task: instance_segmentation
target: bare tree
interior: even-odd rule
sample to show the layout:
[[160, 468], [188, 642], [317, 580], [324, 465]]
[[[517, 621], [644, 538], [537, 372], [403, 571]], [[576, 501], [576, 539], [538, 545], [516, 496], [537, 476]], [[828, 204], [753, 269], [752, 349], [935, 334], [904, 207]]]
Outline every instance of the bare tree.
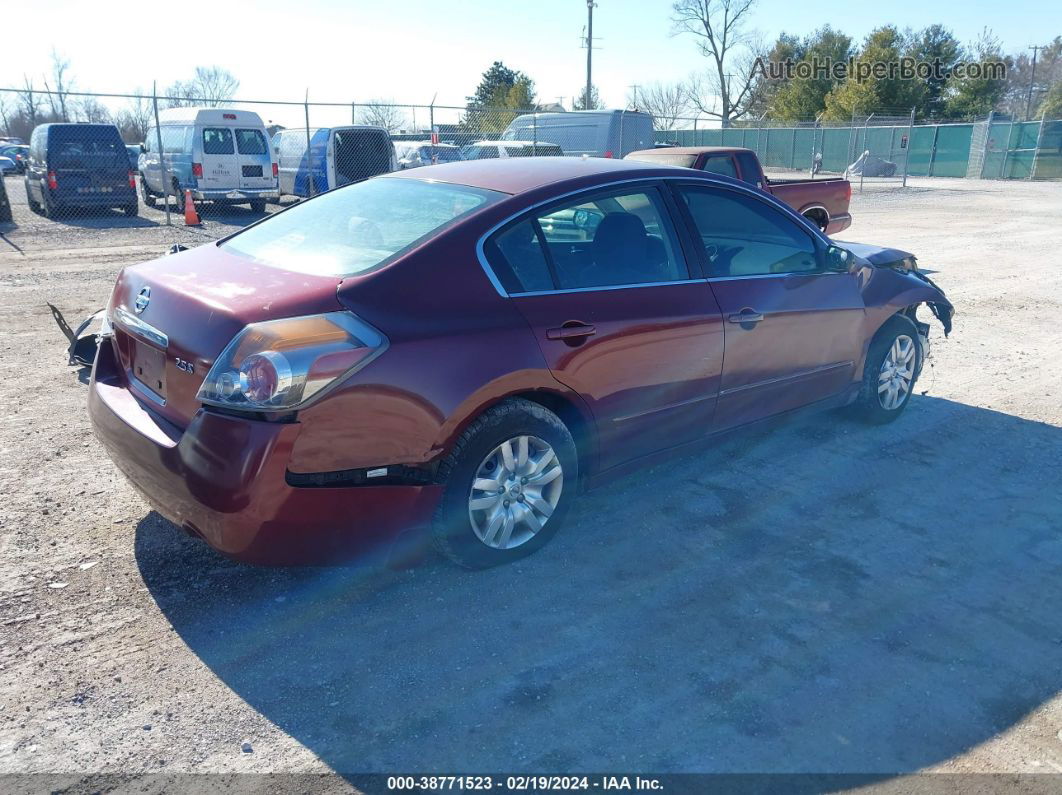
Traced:
[[70, 61], [64, 58], [53, 48], [51, 53], [52, 65], [51, 75], [54, 91], [46, 78], [44, 82], [45, 89], [49, 91], [48, 98], [51, 110], [52, 118], [64, 122], [69, 121], [70, 117], [68, 112], [67, 95], [72, 87], [72, 81], [69, 76]]
[[112, 115], [109, 109], [101, 103], [94, 97], [85, 97], [80, 101], [77, 115], [78, 115], [81, 121], [92, 123], [109, 123], [113, 121]]
[[688, 87], [681, 83], [662, 83], [658, 82], [639, 88], [637, 95], [628, 96], [628, 102], [634, 109], [645, 111], [653, 116], [655, 128], [663, 130], [673, 130], [679, 118], [689, 113], [690, 107]]
[[381, 127], [392, 133], [399, 131], [405, 123], [405, 116], [401, 109], [390, 101], [381, 99], [372, 99], [359, 110], [359, 120], [362, 124]]
[[139, 86], [134, 92], [137, 96], [129, 100], [126, 107], [116, 115], [115, 121], [121, 132], [124, 140], [132, 143], [143, 142], [153, 117], [152, 103]]
[[673, 35], [688, 33], [694, 37], [702, 54], [711, 61], [705, 76], [692, 79], [687, 94], [689, 102], [703, 114], [719, 118], [724, 127], [747, 113], [750, 101], [754, 98], [757, 76], [752, 67], [756, 54], [755, 35], [746, 30], [745, 23], [756, 0], [675, 0], [672, 7]]
[[41, 104], [40, 94], [34, 90], [32, 79], [24, 74], [23, 87], [16, 95], [19, 106], [19, 112], [25, 119], [28, 123], [30, 130], [36, 126]]
[[193, 79], [186, 81], [177, 81], [164, 90], [168, 98], [164, 103], [169, 107], [201, 106], [212, 107], [219, 107], [230, 103], [239, 87], [239, 80], [228, 71], [218, 66], [196, 67]]

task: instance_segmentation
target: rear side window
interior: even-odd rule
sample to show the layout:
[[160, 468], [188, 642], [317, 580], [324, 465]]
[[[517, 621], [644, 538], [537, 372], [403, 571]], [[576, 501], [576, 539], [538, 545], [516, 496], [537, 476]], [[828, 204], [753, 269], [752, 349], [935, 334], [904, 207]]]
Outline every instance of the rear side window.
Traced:
[[509, 229], [494, 238], [494, 250], [501, 265], [495, 272], [509, 292], [530, 292], [553, 289], [580, 289], [681, 281], [689, 278], [689, 271], [680, 253], [668, 214], [657, 192], [653, 190], [605, 194], [558, 207]]
[[488, 244], [488, 258], [495, 265], [494, 269], [507, 292], [514, 293], [554, 290], [554, 284], [535, 224], [530, 221], [523, 221], [495, 236]]
[[203, 131], [203, 153], [209, 155], [221, 155], [234, 154], [234, 149], [233, 138], [231, 130], [227, 128], [205, 128]]
[[236, 142], [237, 150], [240, 154], [249, 155], [263, 155], [268, 153], [268, 150], [264, 135], [261, 131], [254, 129], [236, 129]]
[[732, 158], [729, 156], [715, 156], [707, 158], [702, 170], [706, 172], [719, 174], [735, 178], [738, 176]]

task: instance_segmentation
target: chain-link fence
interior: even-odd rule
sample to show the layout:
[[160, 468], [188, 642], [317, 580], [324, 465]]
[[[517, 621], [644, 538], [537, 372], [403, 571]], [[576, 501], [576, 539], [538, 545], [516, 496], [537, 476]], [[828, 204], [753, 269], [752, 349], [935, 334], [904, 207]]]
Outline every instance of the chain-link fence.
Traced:
[[[875, 166], [863, 174], [864, 183], [904, 184], [903, 176], [1049, 180], [1062, 178], [1062, 120], [1043, 119], [1023, 122], [992, 115], [981, 121], [925, 121], [914, 118], [911, 111], [894, 110], [854, 117], [842, 122], [825, 122], [818, 118], [795, 122], [774, 121], [766, 118], [744, 121], [725, 128], [707, 125], [704, 119], [680, 118], [674, 121], [675, 129], [656, 131], [657, 143], [690, 146], [741, 146], [755, 150], [765, 168], [832, 174], [848, 173], [858, 179], [862, 170], [849, 168], [866, 152]], [[887, 162], [878, 165], [876, 158]]]
[[1050, 179], [1062, 177], [1062, 121], [1017, 122], [994, 116], [979, 122], [923, 123], [908, 110], [883, 111], [839, 122], [748, 120], [724, 128], [703, 119], [660, 119], [660, 125], [679, 129], [656, 130], [652, 115], [636, 111], [613, 111], [595, 120], [557, 108], [518, 109], [430, 104], [348, 103], [310, 101], [216, 100], [134, 94], [62, 93], [0, 88], [0, 164], [12, 220], [6, 222], [0, 209], [0, 231], [12, 245], [53, 248], [188, 244], [223, 236], [293, 202], [380, 173], [466, 159], [554, 156], [621, 157], [634, 150], [666, 145], [740, 146], [754, 150], [767, 170], [798, 170], [813, 176], [847, 174], [859, 190], [868, 185], [900, 186], [911, 176]]

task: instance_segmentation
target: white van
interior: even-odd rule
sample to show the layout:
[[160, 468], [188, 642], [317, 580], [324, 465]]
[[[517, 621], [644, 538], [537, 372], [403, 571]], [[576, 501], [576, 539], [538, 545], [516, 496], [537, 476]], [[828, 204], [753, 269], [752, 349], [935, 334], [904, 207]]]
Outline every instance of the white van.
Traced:
[[590, 110], [580, 111], [527, 114], [516, 117], [501, 136], [503, 141], [536, 140], [558, 144], [566, 155], [584, 155], [620, 159], [630, 152], [654, 147], [653, 117], [645, 112], [620, 110]]
[[462, 159], [468, 160], [483, 159], [500, 159], [520, 157], [545, 156], [562, 156], [566, 153], [557, 144], [541, 141], [536, 142], [530, 141], [510, 140], [500, 141], [484, 140], [469, 144], [461, 148], [460, 152]]
[[288, 129], [276, 132], [271, 143], [279, 166], [279, 189], [281, 194], [308, 197], [344, 185], [396, 170], [398, 166], [394, 147], [386, 130], [382, 126], [350, 125], [330, 128], [310, 128], [308, 136], [306, 128]]
[[[183, 209], [185, 189], [191, 190], [194, 201], [212, 201], [216, 203], [247, 204], [256, 212], [264, 211], [266, 201], [279, 199], [276, 162], [271, 155], [265, 126], [256, 112], [221, 108], [187, 108], [167, 109], [159, 113], [159, 131], [152, 126], [145, 135], [144, 152], [139, 161], [141, 194], [145, 204], [153, 207], [157, 199], [175, 194], [179, 210]], [[160, 132], [162, 151], [158, 147]]]

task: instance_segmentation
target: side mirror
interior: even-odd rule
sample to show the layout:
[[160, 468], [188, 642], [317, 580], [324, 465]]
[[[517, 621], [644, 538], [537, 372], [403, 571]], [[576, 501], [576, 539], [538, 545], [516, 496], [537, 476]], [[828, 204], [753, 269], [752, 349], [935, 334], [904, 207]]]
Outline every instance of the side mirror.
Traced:
[[139, 145], [140, 151], [142, 154], [147, 152], [147, 149], [144, 143], [140, 143]]
[[851, 267], [854, 261], [852, 254], [848, 250], [832, 245], [826, 249], [825, 256], [825, 265], [827, 270], [838, 272], [847, 272]]

